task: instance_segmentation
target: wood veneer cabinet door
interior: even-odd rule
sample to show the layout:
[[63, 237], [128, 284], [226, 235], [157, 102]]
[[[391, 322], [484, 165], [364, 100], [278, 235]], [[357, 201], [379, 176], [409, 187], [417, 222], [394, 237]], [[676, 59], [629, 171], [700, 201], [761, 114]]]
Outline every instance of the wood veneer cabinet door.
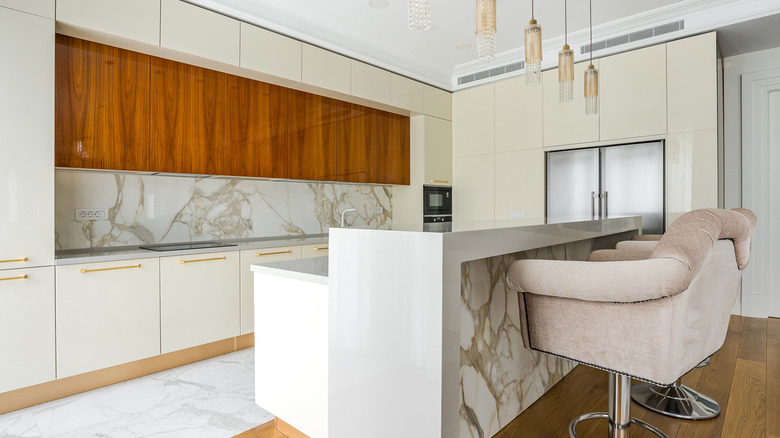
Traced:
[[228, 75], [223, 73], [156, 57], [151, 58], [151, 124], [150, 159], [152, 170], [159, 172], [220, 175], [227, 174], [225, 147], [227, 130], [227, 115]]
[[409, 117], [378, 110], [372, 108], [370, 120], [369, 142], [372, 146], [372, 171], [370, 179], [372, 183], [410, 185], [410, 122]]
[[226, 144], [226, 152], [227, 174], [237, 176], [279, 178], [288, 178], [287, 116], [288, 96], [288, 89], [265, 83], [231, 75], [228, 80], [228, 140]]
[[150, 56], [57, 34], [56, 39], [55, 72], [55, 166], [64, 167], [145, 171], [149, 170], [149, 142]]
[[289, 94], [288, 120], [289, 162], [289, 179], [337, 181], [338, 145], [346, 141], [349, 134], [349, 124], [350, 108], [348, 103], [325, 97], [297, 91], [290, 89]]

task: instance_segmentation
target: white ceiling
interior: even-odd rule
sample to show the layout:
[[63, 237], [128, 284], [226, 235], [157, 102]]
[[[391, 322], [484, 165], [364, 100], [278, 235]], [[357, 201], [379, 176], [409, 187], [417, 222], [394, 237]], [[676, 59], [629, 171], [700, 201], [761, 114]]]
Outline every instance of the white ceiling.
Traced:
[[[389, 70], [449, 90], [457, 89], [457, 77], [522, 60], [523, 30], [531, 15], [531, 0], [497, 0], [497, 59], [487, 64], [476, 61], [475, 36], [475, 0], [431, 0], [431, 12], [434, 29], [427, 32], [408, 31], [406, 20], [406, 0], [387, 0], [387, 7], [380, 9], [372, 7], [367, 0], [184, 0], [189, 2]], [[595, 41], [679, 20], [686, 19], [685, 30], [608, 50], [593, 53], [596, 57], [736, 24], [780, 13], [780, 0], [592, 0]], [[545, 51], [545, 68], [554, 67], [556, 54], [563, 42], [564, 24], [564, 0], [540, 0], [535, 2], [535, 17], [542, 26]], [[579, 57], [578, 45], [588, 44], [588, 0], [569, 0], [569, 43]], [[744, 25], [731, 34], [739, 36], [739, 40], [729, 45], [729, 52], [740, 52], [740, 41], [749, 41], [760, 34], [765, 46], [775, 40], [780, 47], [780, 27], [763, 25], [754, 28]], [[455, 46], [466, 44], [472, 46], [461, 50]]]

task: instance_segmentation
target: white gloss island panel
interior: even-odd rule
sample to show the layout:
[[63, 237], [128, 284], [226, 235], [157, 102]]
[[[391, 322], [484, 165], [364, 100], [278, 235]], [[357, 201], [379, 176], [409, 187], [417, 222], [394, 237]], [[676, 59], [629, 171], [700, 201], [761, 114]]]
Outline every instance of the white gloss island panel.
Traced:
[[[388, 229], [392, 222], [392, 187], [384, 186], [222, 178], [201, 178], [182, 176], [143, 175], [88, 171], [57, 170], [55, 175], [56, 193], [56, 249], [61, 250], [211, 240], [223, 240], [323, 234], [331, 227], [338, 226], [341, 214], [345, 209], [355, 208], [345, 217], [354, 227]], [[108, 219], [88, 221], [75, 219], [75, 209], [108, 209]], [[383, 212], [377, 215], [372, 212], [372, 207], [381, 207]]]

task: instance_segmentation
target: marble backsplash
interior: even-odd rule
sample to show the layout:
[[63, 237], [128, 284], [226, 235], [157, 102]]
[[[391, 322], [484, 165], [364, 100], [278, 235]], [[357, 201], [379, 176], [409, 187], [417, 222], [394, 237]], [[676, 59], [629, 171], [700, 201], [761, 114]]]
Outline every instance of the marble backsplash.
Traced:
[[[338, 226], [342, 211], [353, 207], [357, 211], [346, 213], [345, 222], [360, 228], [389, 229], [392, 221], [392, 187], [386, 186], [278, 181], [243, 179], [127, 174], [104, 172], [57, 170], [55, 177], [55, 215], [56, 249], [71, 249], [211, 240], [254, 238], [327, 233], [329, 227]], [[76, 220], [76, 212], [79, 208], [108, 209], [108, 220]], [[371, 207], [382, 207], [382, 214], [372, 214]]]

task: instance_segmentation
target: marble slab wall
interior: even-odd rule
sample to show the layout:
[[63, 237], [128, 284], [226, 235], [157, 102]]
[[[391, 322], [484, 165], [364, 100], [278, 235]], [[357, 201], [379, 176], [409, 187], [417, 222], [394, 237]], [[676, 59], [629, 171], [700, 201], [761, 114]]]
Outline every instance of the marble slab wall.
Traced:
[[[278, 181], [242, 179], [127, 174], [100, 172], [57, 170], [55, 177], [55, 224], [57, 249], [75, 249], [161, 243], [268, 237], [327, 233], [329, 227], [338, 226], [342, 210], [353, 208], [357, 211], [346, 213], [345, 222], [356, 228], [389, 229], [392, 221], [392, 187], [386, 186]], [[108, 220], [77, 220], [75, 211], [80, 208], [108, 208]], [[383, 213], [373, 214], [371, 207], [382, 207]]]
[[507, 287], [505, 280], [506, 270], [512, 262], [522, 259], [585, 260], [593, 249], [597, 249], [596, 242], [588, 240], [468, 262], [462, 265], [461, 300], [461, 321], [460, 376], [461, 382], [460, 437], [485, 438], [493, 436], [521, 413], [572, 370], [576, 364], [564, 359], [527, 349], [523, 346], [517, 293]]

